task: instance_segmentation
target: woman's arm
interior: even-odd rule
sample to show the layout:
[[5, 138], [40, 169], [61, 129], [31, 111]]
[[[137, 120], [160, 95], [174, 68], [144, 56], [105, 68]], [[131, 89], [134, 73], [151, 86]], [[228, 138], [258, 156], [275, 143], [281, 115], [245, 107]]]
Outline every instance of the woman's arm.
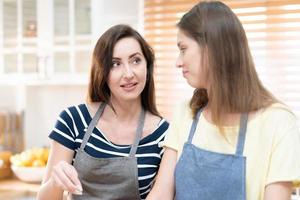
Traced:
[[292, 187], [292, 183], [290, 182], [275, 182], [277, 183], [272, 183], [266, 186], [265, 189], [265, 195], [264, 200], [289, 200], [291, 199]]
[[74, 153], [74, 151], [67, 148], [53, 140], [51, 143], [51, 148], [49, 158], [47, 163], [46, 172], [45, 176], [44, 176], [42, 184], [37, 196], [38, 200], [63, 200], [63, 191], [66, 190], [72, 192], [77, 191], [81, 189], [82, 190], [80, 182], [79, 182], [77, 173], [75, 169], [71, 164]]
[[174, 190], [175, 185], [174, 178], [174, 173], [177, 160], [177, 151], [174, 150], [166, 147], [159, 169], [154, 186], [153, 187], [146, 199], [147, 200], [157, 200], [161, 199], [168, 200], [173, 200], [174, 198], [175, 188]]

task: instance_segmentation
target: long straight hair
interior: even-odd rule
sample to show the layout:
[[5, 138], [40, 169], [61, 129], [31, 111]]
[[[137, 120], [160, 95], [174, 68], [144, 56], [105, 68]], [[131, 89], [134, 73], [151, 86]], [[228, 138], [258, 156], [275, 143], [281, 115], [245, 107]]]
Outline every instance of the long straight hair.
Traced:
[[196, 5], [182, 17], [177, 26], [181, 30], [197, 42], [201, 49], [202, 63], [205, 70], [205, 74], [208, 79], [208, 88], [196, 88], [193, 96], [190, 102], [190, 107], [195, 118], [197, 111], [209, 102], [213, 122], [221, 129], [224, 121], [223, 115], [230, 113], [246, 113], [266, 107], [278, 101], [262, 84], [258, 77], [249, 48], [245, 32], [240, 21], [228, 6], [221, 2], [215, 1], [209, 2], [201, 2]]
[[110, 104], [109, 99], [110, 101], [111, 92], [107, 84], [108, 78], [112, 65], [113, 50], [117, 42], [122, 39], [127, 37], [134, 38], [138, 42], [140, 46], [147, 63], [147, 70], [146, 83], [144, 88], [141, 94], [141, 103], [144, 109], [155, 115], [160, 116], [156, 106], [155, 99], [155, 90], [153, 74], [154, 62], [155, 59], [153, 51], [150, 46], [136, 30], [127, 25], [121, 24], [112, 27], [107, 30], [98, 40], [94, 49], [92, 59], [92, 64], [90, 73], [90, 77], [88, 89], [88, 102], [104, 102]]

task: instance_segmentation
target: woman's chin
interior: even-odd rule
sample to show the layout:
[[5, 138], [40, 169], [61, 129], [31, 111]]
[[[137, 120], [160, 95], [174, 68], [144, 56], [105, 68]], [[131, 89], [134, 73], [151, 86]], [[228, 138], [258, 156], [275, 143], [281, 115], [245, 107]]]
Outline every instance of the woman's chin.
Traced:
[[187, 82], [191, 87], [196, 88], [201, 88], [201, 85], [198, 83], [194, 81], [187, 79]]

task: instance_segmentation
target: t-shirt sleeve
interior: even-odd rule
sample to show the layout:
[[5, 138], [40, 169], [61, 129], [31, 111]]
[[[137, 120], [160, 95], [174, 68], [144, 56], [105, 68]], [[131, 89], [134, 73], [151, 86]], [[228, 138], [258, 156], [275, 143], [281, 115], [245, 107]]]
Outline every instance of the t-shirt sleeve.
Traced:
[[295, 115], [288, 111], [283, 111], [280, 115], [280, 119], [277, 120], [278, 126], [278, 133], [274, 138], [271, 155], [269, 167], [269, 171], [267, 177], [267, 184], [278, 182], [286, 181], [293, 182], [294, 187], [300, 186], [300, 134]]
[[75, 140], [76, 138], [74, 128], [74, 121], [70, 112], [67, 108], [66, 110], [62, 111], [57, 119], [57, 120], [54, 127], [49, 136], [49, 138], [50, 138], [61, 144], [66, 147], [72, 150], [75, 150]]
[[165, 140], [163, 144], [164, 148], [165, 147], [171, 148], [177, 151], [179, 150], [180, 144], [179, 138], [180, 128], [180, 121], [183, 115], [183, 113], [185, 108], [184, 103], [179, 103], [181, 104], [176, 105], [172, 119], [170, 123], [170, 126], [168, 130], [167, 131]]

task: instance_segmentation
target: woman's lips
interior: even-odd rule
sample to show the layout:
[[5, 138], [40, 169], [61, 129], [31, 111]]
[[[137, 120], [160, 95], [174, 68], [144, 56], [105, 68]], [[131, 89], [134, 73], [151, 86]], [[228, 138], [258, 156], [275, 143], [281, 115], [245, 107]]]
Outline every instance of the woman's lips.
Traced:
[[182, 71], [183, 76], [184, 76], [185, 78], [188, 73], [188, 71]]
[[137, 84], [139, 83], [135, 82], [134, 83], [130, 83], [122, 84], [121, 87], [122, 89], [128, 92], [134, 90], [135, 89]]

